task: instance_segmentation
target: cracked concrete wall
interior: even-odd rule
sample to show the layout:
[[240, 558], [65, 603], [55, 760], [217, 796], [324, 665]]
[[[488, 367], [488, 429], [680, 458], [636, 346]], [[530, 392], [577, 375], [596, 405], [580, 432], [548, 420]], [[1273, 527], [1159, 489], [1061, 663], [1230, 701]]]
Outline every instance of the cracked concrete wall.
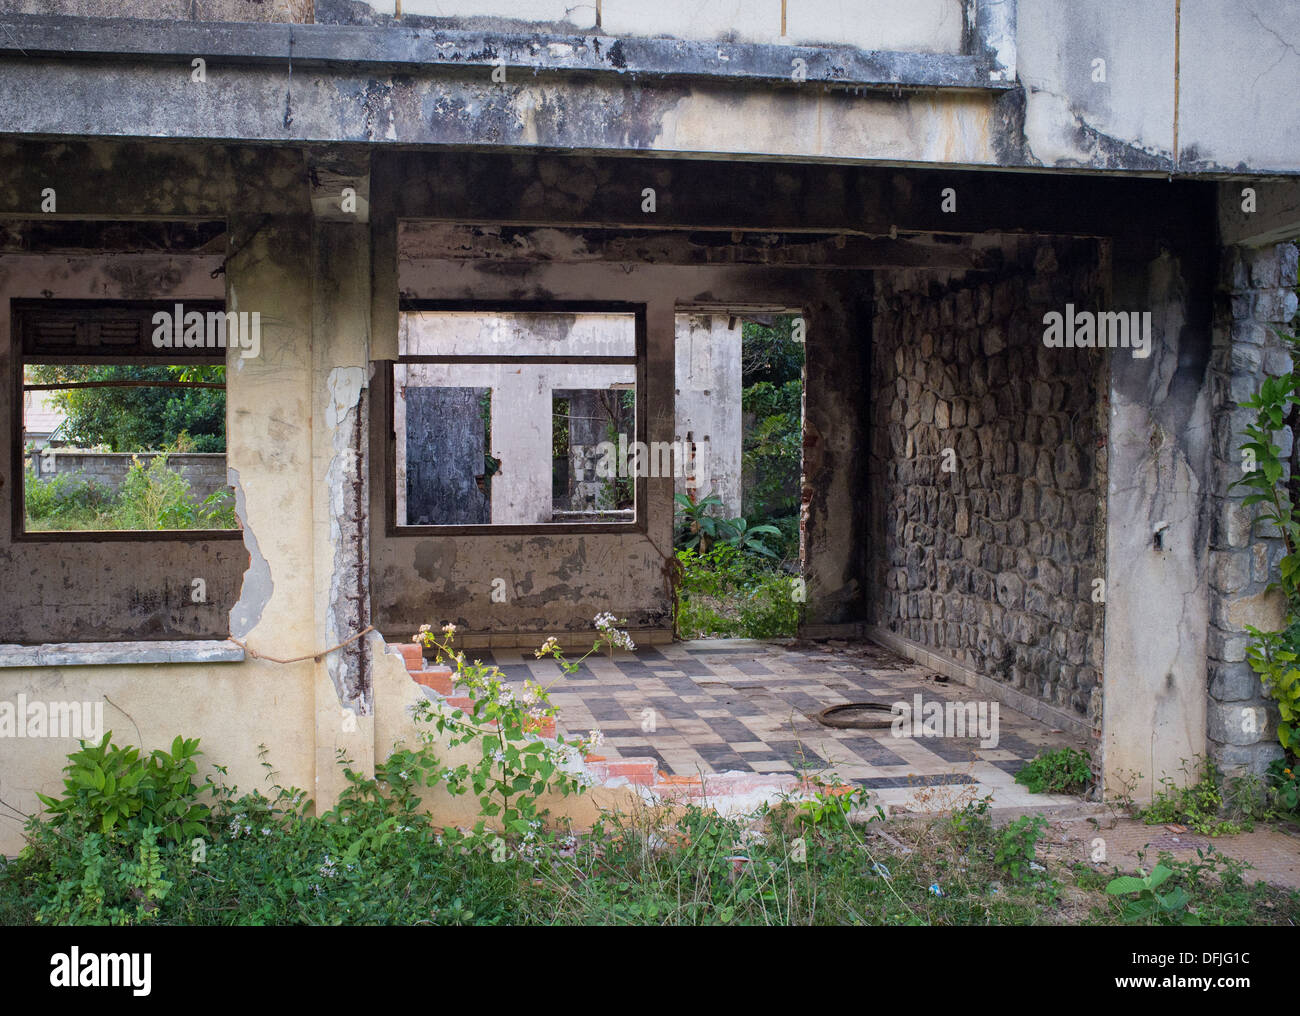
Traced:
[[1292, 84], [1300, 68], [1300, 23], [1292, 0], [1249, 0], [1235, 5], [1208, 0], [1100, 0], [1085, 5], [1054, 0], [1017, 3], [1018, 68], [1026, 103], [1024, 132], [1031, 165], [1188, 172], [1244, 171], [1296, 173], [1300, 168], [1300, 112], [1292, 99]]
[[[144, 640], [225, 637], [228, 612], [236, 597], [248, 558], [237, 538], [198, 541], [149, 538], [105, 541], [65, 538], [50, 540], [13, 540], [12, 494], [23, 479], [6, 459], [0, 473], [0, 569], [12, 594], [0, 598], [0, 642], [33, 644], [114, 639]], [[221, 258], [209, 256], [0, 254], [0, 376], [9, 379], [13, 369], [11, 299], [143, 299], [177, 300], [221, 298], [222, 286], [209, 275]], [[12, 387], [6, 384], [0, 397], [0, 447], [10, 448]], [[206, 602], [192, 601], [193, 579], [202, 577], [206, 586]]]
[[[254, 360], [232, 359], [228, 381], [228, 464], [245, 538], [222, 542], [230, 588], [209, 580], [209, 597], [220, 596], [233, 628], [268, 655], [289, 656], [313, 650], [310, 485], [301, 474], [311, 456], [301, 437], [310, 433], [309, 379], [299, 363], [309, 353], [310, 305], [301, 295], [310, 275], [310, 231], [268, 227], [264, 194], [305, 194], [301, 163], [292, 154], [223, 149], [182, 151], [146, 145], [45, 145], [24, 163], [24, 174], [0, 184], [0, 206], [12, 216], [48, 183], [58, 187], [60, 211], [73, 217], [120, 219], [136, 216], [223, 217], [232, 196], [239, 196], [231, 216], [233, 256], [226, 268], [225, 293], [230, 310], [262, 310], [263, 356]], [[241, 664], [92, 665], [0, 670], [0, 698], [101, 702], [116, 742], [163, 748], [179, 733], [201, 737], [206, 762], [229, 765], [229, 780], [247, 790], [264, 784], [256, 746], [264, 744], [283, 784], [311, 788], [315, 777], [312, 663], [281, 666], [251, 657]], [[120, 583], [112, 603], [90, 602], [102, 620], [128, 610], [147, 618], [142, 597], [154, 595], [151, 578], [177, 573], [187, 586], [199, 568], [211, 567], [212, 552], [206, 545], [175, 541], [166, 545], [119, 543], [80, 545], [66, 563], [51, 565], [64, 552], [38, 547], [42, 572], [73, 576], [41, 613], [48, 629], [32, 634], [43, 641], [86, 639], [93, 627], [74, 623], [87, 599], [68, 595], [84, 573], [110, 593], [106, 583]], [[202, 271], [182, 269], [183, 259], [123, 255], [112, 259], [112, 269], [84, 268], [76, 257], [45, 258], [45, 287], [58, 297], [221, 296], [223, 283], [209, 275], [221, 259], [200, 259]], [[60, 738], [0, 739], [0, 799], [26, 812], [38, 810], [35, 792], [56, 793], [71, 742]], [[20, 820], [0, 808], [0, 849], [11, 852], [22, 846]], [[18, 582], [6, 581], [0, 606], [7, 614], [18, 609]], [[220, 636], [228, 629], [223, 615], [201, 633]], [[20, 561], [5, 560], [5, 579], [12, 580]], [[251, 188], [243, 192], [234, 183], [236, 176]], [[0, 319], [7, 338], [8, 314]]]

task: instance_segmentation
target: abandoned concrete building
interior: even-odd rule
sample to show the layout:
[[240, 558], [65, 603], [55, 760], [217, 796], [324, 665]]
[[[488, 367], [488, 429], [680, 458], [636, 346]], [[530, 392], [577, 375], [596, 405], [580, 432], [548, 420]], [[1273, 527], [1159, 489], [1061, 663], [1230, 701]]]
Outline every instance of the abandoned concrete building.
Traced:
[[[661, 468], [610, 494], [590, 459], [602, 440], [694, 448], [730, 512], [739, 513], [737, 322], [754, 315], [798, 315], [805, 341], [800, 575], [806, 584], [803, 636], [867, 639], [1048, 725], [1089, 739], [1109, 793], [1137, 771], [1139, 800], [1185, 759], [1208, 754], [1228, 770], [1261, 769], [1277, 753], [1274, 714], [1245, 658], [1246, 626], [1278, 627], [1280, 606], [1267, 588], [1282, 549], [1240, 503], [1242, 401], [1291, 362], [1274, 329], [1295, 319], [1300, 174], [1300, 17], [1288, 0], [1225, 5], [1208, 0], [732, 0], [711, 4], [598, 0], [0, 0], [0, 357], [10, 461], [0, 472], [0, 700], [104, 702], [110, 728], [152, 747], [184, 732], [251, 788], [262, 744], [286, 780], [328, 803], [340, 791], [339, 751], [364, 770], [409, 732], [408, 706], [421, 695], [397, 650], [423, 624], [455, 623], [468, 650], [534, 649], [548, 635], [580, 644], [604, 610], [624, 619], [637, 645], [667, 647], [673, 637], [673, 496], [688, 480]], [[238, 520], [232, 528], [127, 533], [36, 531], [24, 523], [23, 413], [30, 364], [225, 364], [225, 472]], [[58, 782], [69, 740], [0, 737], [0, 799], [27, 812]], [[225, 326], [220, 345], [184, 339], [189, 314]], [[567, 417], [565, 463], [552, 461], [555, 416]], [[0, 849], [17, 849], [21, 820], [4, 813]], [[176, 343], [153, 340], [157, 314], [175, 314]]]

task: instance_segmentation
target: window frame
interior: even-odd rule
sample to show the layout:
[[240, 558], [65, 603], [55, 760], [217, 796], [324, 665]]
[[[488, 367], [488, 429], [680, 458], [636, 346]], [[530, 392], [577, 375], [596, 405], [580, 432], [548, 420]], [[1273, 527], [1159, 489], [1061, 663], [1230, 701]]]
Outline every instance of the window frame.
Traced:
[[[119, 320], [140, 316], [143, 336], [151, 334], [153, 314], [161, 310], [172, 311], [178, 302], [190, 310], [226, 312], [224, 300], [178, 298], [139, 300], [92, 299], [45, 299], [13, 298], [10, 307], [13, 410], [10, 415], [12, 476], [10, 541], [14, 543], [75, 543], [121, 541], [129, 542], [243, 540], [243, 527], [231, 529], [155, 530], [78, 530], [26, 531], [24, 450], [25, 366], [44, 363], [150, 366], [149, 357], [124, 352], [97, 352], [74, 343], [71, 352], [40, 352], [29, 324], [43, 317], [90, 318], [95, 312], [112, 311]], [[227, 365], [227, 350], [219, 350], [216, 356], [206, 351], [172, 348], [152, 366], [191, 362], [201, 365]], [[229, 411], [227, 405], [226, 424], [227, 450], [229, 454]]]
[[485, 315], [518, 313], [631, 314], [634, 322], [634, 354], [630, 356], [536, 356], [464, 355], [398, 355], [397, 360], [385, 361], [386, 382], [381, 389], [384, 395], [385, 459], [384, 479], [385, 533], [387, 538], [446, 536], [490, 536], [604, 534], [647, 534], [648, 477], [635, 477], [635, 520], [628, 522], [576, 522], [431, 525], [397, 525], [397, 464], [395, 418], [395, 366], [405, 363], [598, 364], [633, 365], [637, 397], [635, 417], [637, 440], [647, 440], [648, 412], [646, 303], [620, 301], [534, 301], [402, 300], [399, 312], [435, 311], [480, 313]]

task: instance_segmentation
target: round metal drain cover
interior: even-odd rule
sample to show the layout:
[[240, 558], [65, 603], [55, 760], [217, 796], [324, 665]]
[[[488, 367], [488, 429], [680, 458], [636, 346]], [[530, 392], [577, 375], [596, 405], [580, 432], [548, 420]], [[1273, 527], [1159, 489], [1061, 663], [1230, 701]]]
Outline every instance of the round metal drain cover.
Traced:
[[894, 712], [890, 704], [872, 702], [857, 702], [836, 705], [823, 710], [816, 716], [819, 722], [829, 727], [845, 729], [868, 729], [892, 726]]

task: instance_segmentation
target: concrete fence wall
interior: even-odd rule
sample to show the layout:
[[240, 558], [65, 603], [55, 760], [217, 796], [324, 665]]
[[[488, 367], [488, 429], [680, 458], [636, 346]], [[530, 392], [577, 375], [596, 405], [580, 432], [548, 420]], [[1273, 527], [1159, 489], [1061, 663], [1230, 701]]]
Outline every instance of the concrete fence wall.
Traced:
[[[41, 480], [62, 474], [104, 485], [116, 493], [136, 458], [147, 468], [158, 453], [119, 453], [56, 449], [47, 454], [31, 456], [28, 461]], [[181, 474], [190, 485], [193, 497], [198, 502], [218, 490], [228, 490], [225, 453], [177, 453], [169, 456], [168, 468]]]

